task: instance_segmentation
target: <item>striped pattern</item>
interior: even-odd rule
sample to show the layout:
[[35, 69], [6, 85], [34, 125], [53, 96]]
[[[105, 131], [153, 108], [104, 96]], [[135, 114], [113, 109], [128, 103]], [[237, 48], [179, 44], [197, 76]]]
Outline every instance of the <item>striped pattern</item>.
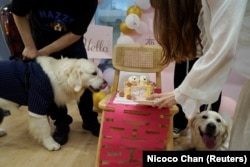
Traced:
[[[30, 62], [25, 62], [18, 60], [11, 61], [0, 61], [0, 97], [10, 100], [21, 105], [28, 105], [29, 111], [40, 115], [46, 115], [49, 106], [54, 100], [54, 96], [52, 88], [49, 79], [42, 69], [40, 65], [34, 61]], [[25, 75], [26, 71], [30, 72], [29, 83], [29, 89], [30, 90], [26, 91], [25, 86]]]

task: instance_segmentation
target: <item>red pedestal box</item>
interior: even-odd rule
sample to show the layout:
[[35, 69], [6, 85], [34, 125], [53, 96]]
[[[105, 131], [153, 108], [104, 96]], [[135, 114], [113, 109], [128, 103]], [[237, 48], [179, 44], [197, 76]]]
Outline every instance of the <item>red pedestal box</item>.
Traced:
[[136, 105], [114, 104], [112, 99], [107, 105], [108, 108], [114, 108], [111, 110], [103, 111], [102, 128], [99, 141], [99, 166], [104, 167], [113, 167], [117, 166], [122, 167], [142, 167], [142, 154], [143, 150], [165, 150], [166, 146], [166, 142], [171, 118], [171, 113], [169, 109], [162, 109], [154, 108], [150, 106]]

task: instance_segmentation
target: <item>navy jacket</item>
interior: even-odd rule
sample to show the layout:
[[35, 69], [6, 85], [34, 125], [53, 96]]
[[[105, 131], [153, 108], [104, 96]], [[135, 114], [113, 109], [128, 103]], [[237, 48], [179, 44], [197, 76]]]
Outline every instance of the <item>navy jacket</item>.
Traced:
[[24, 62], [20, 60], [13, 60], [11, 61], [0, 61], [0, 97], [12, 101], [21, 105], [28, 105], [29, 111], [40, 115], [46, 115], [48, 111], [48, 107], [54, 102], [54, 97], [53, 90], [48, 77], [44, 72], [39, 64], [35, 61], [28, 62]]

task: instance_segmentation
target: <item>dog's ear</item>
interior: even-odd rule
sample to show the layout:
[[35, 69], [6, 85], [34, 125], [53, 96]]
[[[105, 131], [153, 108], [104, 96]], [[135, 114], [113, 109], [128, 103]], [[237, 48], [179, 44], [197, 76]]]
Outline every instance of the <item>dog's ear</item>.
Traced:
[[79, 92], [82, 88], [82, 86], [81, 73], [82, 73], [76, 65], [76, 68], [73, 68], [73, 69], [68, 76], [68, 80], [67, 81], [70, 86], [73, 87], [73, 88], [75, 92]]
[[196, 117], [197, 117], [199, 113], [196, 113], [190, 120], [190, 127], [196, 126], [194, 125], [195, 123]]
[[228, 135], [229, 131], [228, 125], [225, 125], [224, 128], [225, 131], [224, 132], [222, 135], [222, 141], [223, 143], [227, 140], [229, 133]]

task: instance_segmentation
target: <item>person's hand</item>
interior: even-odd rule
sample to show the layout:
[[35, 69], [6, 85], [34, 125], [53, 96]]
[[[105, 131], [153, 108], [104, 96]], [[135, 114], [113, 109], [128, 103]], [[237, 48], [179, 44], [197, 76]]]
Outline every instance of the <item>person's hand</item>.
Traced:
[[39, 50], [38, 51], [38, 56], [49, 56], [50, 54], [43, 48]]
[[25, 47], [22, 53], [23, 57], [24, 60], [29, 59], [34, 59], [38, 56], [38, 52], [36, 48], [33, 48]]
[[157, 107], [161, 109], [162, 108], [167, 108], [171, 107], [176, 104], [177, 104], [176, 100], [175, 99], [174, 91], [170, 92], [169, 92], [157, 94], [153, 94], [149, 97], [146, 99], [151, 100], [157, 99], [153, 105], [151, 106], [156, 107]]

